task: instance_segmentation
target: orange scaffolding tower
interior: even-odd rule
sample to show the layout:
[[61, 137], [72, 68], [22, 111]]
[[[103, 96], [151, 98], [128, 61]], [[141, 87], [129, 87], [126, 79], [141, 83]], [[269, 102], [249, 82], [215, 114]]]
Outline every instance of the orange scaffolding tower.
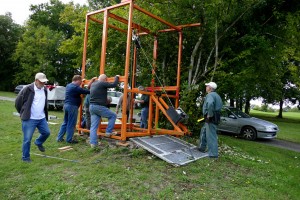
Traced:
[[[200, 23], [191, 24], [176, 26], [149, 12], [134, 4], [134, 0], [124, 0], [119, 4], [96, 11], [91, 12], [86, 15], [84, 42], [82, 65], [82, 78], [85, 78], [85, 70], [87, 54], [88, 32], [90, 21], [103, 25], [101, 54], [100, 59], [100, 74], [104, 74], [105, 70], [107, 41], [108, 35], [108, 29], [111, 28], [124, 33], [127, 34], [125, 65], [125, 71], [123, 75], [121, 75], [119, 81], [124, 83], [124, 91], [121, 124], [116, 123], [114, 129], [119, 133], [115, 136], [112, 136], [112, 138], [124, 141], [128, 138], [139, 136], [148, 136], [158, 134], [165, 134], [177, 136], [182, 136], [189, 133], [189, 131], [185, 125], [180, 122], [176, 122], [170, 113], [177, 115], [176, 109], [179, 105], [180, 78], [182, 49], [182, 44], [183, 38], [182, 29], [186, 27], [200, 26]], [[176, 85], [170, 86], [156, 87], [154, 78], [152, 79], [150, 88], [149, 86], [146, 91], [139, 91], [135, 84], [136, 76], [136, 67], [137, 52], [135, 46], [133, 53], [133, 62], [131, 78], [131, 89], [128, 88], [130, 61], [131, 54], [132, 32], [134, 30], [139, 30], [138, 36], [149, 35], [154, 36], [152, 73], [155, 74], [158, 44], [157, 39], [157, 34], [164, 32], [169, 32], [174, 31], [178, 32], [178, 45], [177, 78]], [[131, 106], [129, 123], [127, 123], [126, 107], [127, 103], [127, 94], [130, 93], [132, 99], [136, 93], [146, 94], [150, 96], [149, 109], [148, 128], [146, 129], [140, 128], [137, 124], [133, 123], [133, 106]], [[168, 27], [168, 29], [159, 30], [154, 33], [147, 28], [139, 24], [133, 22], [133, 15], [134, 9], [161, 23]], [[164, 115], [173, 126], [173, 130], [161, 128], [160, 129], [158, 124], [160, 111]], [[127, 7], [128, 9], [128, 20], [122, 17], [112, 13], [113, 9]], [[90, 132], [90, 131], [81, 127], [82, 113], [82, 104], [79, 109], [79, 120], [76, 127], [78, 131]], [[109, 23], [109, 17], [119, 22], [127, 25], [127, 30], [125, 30]], [[104, 123], [100, 123], [97, 133], [100, 136], [105, 136], [105, 129], [108, 125]], [[175, 108], [169, 106], [162, 97], [166, 96], [169, 98], [173, 98], [175, 102]], [[103, 14], [103, 21], [97, 18], [98, 14]], [[114, 81], [114, 77], [109, 77], [108, 79], [109, 83]], [[90, 80], [85, 80], [83, 84], [88, 84]], [[165, 92], [165, 94], [157, 95], [157, 92]], [[171, 92], [174, 94], [166, 94]], [[167, 112], [170, 110], [174, 112]]]

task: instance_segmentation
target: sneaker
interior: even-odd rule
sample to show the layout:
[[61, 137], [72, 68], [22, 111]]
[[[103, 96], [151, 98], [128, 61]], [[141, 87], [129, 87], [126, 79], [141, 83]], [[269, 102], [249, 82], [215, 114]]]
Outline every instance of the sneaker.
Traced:
[[43, 145], [42, 144], [40, 145], [35, 144], [41, 152], [45, 152], [45, 149]]
[[33, 161], [30, 159], [21, 160], [25, 163], [31, 163]]
[[198, 148], [199, 151], [203, 153], [207, 152], [203, 149], [199, 148]]
[[218, 159], [218, 156], [209, 156], [209, 158], [214, 159]]
[[110, 137], [118, 134], [116, 133], [118, 132], [115, 132], [109, 133], [107, 132], [105, 133], [106, 137]]
[[61, 140], [57, 140], [57, 142], [64, 142], [64, 139], [59, 139]]
[[101, 144], [99, 141], [98, 144], [90, 144], [91, 148], [96, 148], [100, 146]]
[[73, 144], [77, 144], [79, 142], [75, 140], [72, 140], [69, 142], [66, 143]]

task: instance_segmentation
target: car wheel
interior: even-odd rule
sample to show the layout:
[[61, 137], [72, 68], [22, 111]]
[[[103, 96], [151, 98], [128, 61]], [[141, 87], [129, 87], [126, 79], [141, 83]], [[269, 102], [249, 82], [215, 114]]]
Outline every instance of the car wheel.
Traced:
[[257, 134], [255, 129], [251, 127], [244, 127], [242, 130], [241, 134], [244, 139], [249, 140], [255, 140], [257, 138]]
[[48, 110], [54, 110], [54, 106], [52, 105], [48, 105]]

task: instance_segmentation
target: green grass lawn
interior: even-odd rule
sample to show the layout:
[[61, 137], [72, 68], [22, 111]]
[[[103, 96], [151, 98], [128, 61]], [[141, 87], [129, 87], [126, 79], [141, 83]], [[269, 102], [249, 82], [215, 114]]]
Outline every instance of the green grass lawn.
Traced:
[[282, 119], [275, 117], [279, 114], [278, 113], [272, 112], [264, 112], [253, 110], [252, 109], [250, 114], [251, 116], [267, 120], [277, 124], [280, 130], [278, 134], [277, 138], [294, 142], [300, 143], [300, 112], [285, 112], [283, 113], [283, 117]]
[[[104, 141], [99, 151], [92, 151], [84, 138], [77, 136], [80, 142], [74, 146], [72, 151], [59, 152], [58, 148], [67, 145], [55, 141], [59, 127], [62, 121], [63, 111], [51, 111], [50, 115], [55, 115], [59, 118], [51, 121], [59, 124], [50, 124], [51, 135], [45, 144], [46, 150], [45, 155], [56, 157], [50, 158], [34, 154], [41, 154], [33, 144], [31, 150], [33, 163], [22, 163], [21, 158], [21, 150], [22, 138], [21, 123], [19, 117], [12, 115], [15, 111], [13, 102], [0, 100], [0, 128], [1, 132], [0, 149], [0, 199], [102, 199], [212, 199], [299, 199], [300, 193], [299, 183], [300, 179], [300, 153], [295, 152], [223, 135], [219, 135], [220, 156], [219, 160], [215, 161], [205, 158], [196, 161], [181, 167], [175, 167], [156, 157], [142, 149], [133, 149], [112, 146]], [[198, 138], [185, 137], [184, 139], [196, 145]], [[38, 133], [34, 133], [33, 140], [37, 137]]]

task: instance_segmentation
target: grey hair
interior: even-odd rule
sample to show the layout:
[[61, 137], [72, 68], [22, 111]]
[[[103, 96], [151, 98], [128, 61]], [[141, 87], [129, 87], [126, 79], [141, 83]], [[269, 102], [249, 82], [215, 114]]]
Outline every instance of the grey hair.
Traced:
[[143, 91], [145, 89], [144, 86], [139, 86], [138, 89], [139, 91]]
[[99, 81], [104, 82], [107, 77], [105, 74], [101, 74], [98, 78]]

